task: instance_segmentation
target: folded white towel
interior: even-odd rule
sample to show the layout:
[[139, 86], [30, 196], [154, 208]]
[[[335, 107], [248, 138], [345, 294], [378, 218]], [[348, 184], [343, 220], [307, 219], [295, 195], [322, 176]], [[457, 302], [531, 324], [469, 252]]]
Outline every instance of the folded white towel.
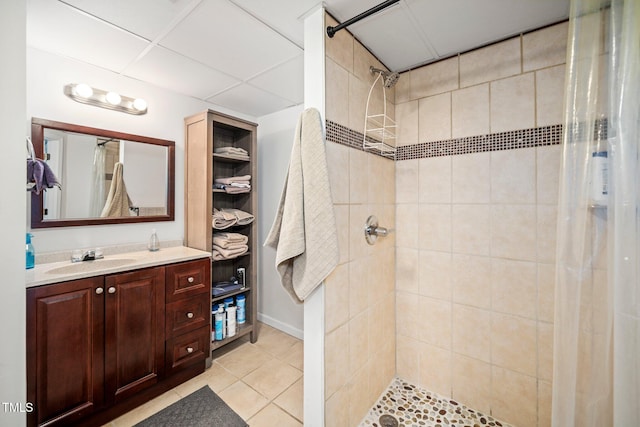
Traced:
[[237, 223], [237, 217], [234, 213], [226, 212], [223, 208], [223, 210], [214, 209], [213, 217], [212, 222], [212, 227], [215, 229], [225, 229], [231, 227]]
[[245, 175], [241, 176], [237, 176], [222, 178], [218, 178], [214, 179], [214, 183], [223, 184], [230, 184], [234, 182], [249, 182], [251, 179], [251, 175]]
[[245, 225], [249, 224], [254, 221], [255, 216], [250, 213], [243, 211], [239, 209], [223, 209], [221, 210], [227, 214], [233, 214], [237, 219], [237, 224], [240, 225]]
[[214, 150], [215, 153], [220, 154], [224, 154], [243, 155], [248, 156], [248, 151], [239, 147], [219, 147]]
[[246, 245], [248, 241], [248, 237], [242, 234], [238, 233], [226, 232], [220, 233], [214, 233], [213, 238], [213, 244], [222, 248], [228, 249], [242, 245]]
[[235, 258], [244, 254], [248, 251], [248, 245], [242, 245], [232, 248], [223, 248], [213, 244], [212, 249], [212, 257], [214, 261], [229, 259]]
[[255, 218], [252, 214], [241, 210], [231, 208], [233, 209], [214, 209], [212, 224], [213, 229], [223, 230], [236, 225], [240, 225], [241, 226], [249, 224], [253, 222]]

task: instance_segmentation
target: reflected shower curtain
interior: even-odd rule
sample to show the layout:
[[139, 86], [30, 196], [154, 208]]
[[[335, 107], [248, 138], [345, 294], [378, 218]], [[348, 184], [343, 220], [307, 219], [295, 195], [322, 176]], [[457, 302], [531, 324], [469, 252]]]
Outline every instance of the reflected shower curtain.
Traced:
[[106, 147], [103, 145], [97, 144], [94, 151], [94, 156], [92, 172], [92, 177], [90, 201], [90, 213], [91, 217], [100, 217], [102, 211], [104, 207], [106, 198], [105, 181], [105, 157]]
[[554, 333], [554, 363], [552, 405], [552, 424], [556, 427], [579, 426], [640, 426], [640, 152], [640, 2], [636, 0], [573, 0], [571, 6], [566, 81], [563, 153], [558, 211], [558, 228]]

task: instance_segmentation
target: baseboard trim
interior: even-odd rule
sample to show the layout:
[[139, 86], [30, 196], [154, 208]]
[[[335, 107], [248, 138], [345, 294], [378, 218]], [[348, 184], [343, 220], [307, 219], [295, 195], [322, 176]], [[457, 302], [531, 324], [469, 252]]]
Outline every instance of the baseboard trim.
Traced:
[[262, 313], [258, 313], [257, 316], [258, 320], [270, 326], [282, 331], [299, 339], [304, 340], [304, 333], [303, 331], [288, 324], [280, 321]]

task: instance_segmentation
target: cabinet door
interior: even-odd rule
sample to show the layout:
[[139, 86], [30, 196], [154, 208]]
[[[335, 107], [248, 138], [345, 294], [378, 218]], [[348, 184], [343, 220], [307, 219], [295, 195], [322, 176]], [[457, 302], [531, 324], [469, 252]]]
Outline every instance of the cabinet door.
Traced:
[[103, 277], [96, 277], [27, 289], [27, 367], [28, 401], [34, 404], [36, 410], [28, 415], [28, 425], [66, 425], [97, 410], [103, 405], [104, 375], [103, 367], [104, 347], [104, 308]]
[[162, 376], [164, 369], [165, 288], [165, 271], [163, 266], [126, 273], [112, 275], [105, 277], [105, 365], [106, 399], [111, 403], [117, 403], [138, 392], [157, 383]]

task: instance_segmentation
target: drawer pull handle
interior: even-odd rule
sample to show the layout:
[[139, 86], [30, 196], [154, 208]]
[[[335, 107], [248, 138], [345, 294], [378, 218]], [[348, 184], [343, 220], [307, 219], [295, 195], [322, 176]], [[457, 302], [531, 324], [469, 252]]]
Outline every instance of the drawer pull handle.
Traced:
[[194, 351], [193, 347], [187, 347], [186, 350], [188, 354], [189, 352], [189, 354], [193, 352]]
[[116, 288], [114, 287], [109, 287], [108, 292], [110, 294], [114, 294], [116, 292]]
[[99, 295], [103, 293], [104, 291], [105, 290], [101, 287], [97, 287], [99, 288], [96, 288], [95, 293]]
[[188, 312], [187, 314], [186, 312], [186, 317], [190, 319], [191, 319], [195, 316], [194, 315], [192, 312]]
[[190, 277], [189, 276], [187, 280], [189, 283], [193, 283], [195, 279], [193, 279], [195, 278], [191, 276]]

